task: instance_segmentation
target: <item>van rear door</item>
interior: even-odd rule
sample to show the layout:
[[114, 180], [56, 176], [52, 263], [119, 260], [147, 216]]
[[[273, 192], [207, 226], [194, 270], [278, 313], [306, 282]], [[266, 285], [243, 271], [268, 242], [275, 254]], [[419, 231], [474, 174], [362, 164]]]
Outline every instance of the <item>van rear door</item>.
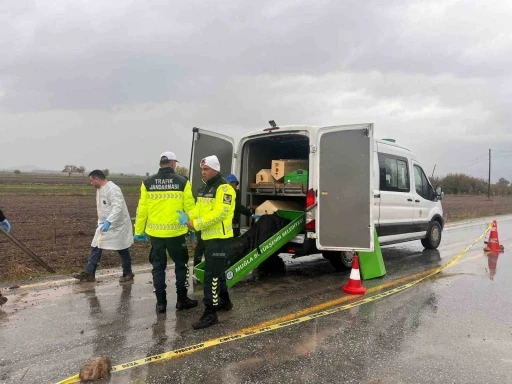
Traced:
[[226, 175], [232, 172], [232, 167], [234, 152], [234, 139], [225, 135], [194, 127], [189, 172], [194, 196], [195, 198], [199, 188], [203, 183], [200, 168], [200, 162], [205, 156], [216, 155], [219, 160], [222, 174]]
[[316, 243], [318, 250], [340, 250], [373, 251], [374, 224], [373, 217], [374, 189], [373, 184], [373, 147], [374, 143], [373, 132], [373, 124], [360, 124], [356, 125], [325, 127], [319, 128], [317, 138], [318, 157], [316, 165], [315, 182], [318, 187], [317, 193], [316, 226], [317, 234]]

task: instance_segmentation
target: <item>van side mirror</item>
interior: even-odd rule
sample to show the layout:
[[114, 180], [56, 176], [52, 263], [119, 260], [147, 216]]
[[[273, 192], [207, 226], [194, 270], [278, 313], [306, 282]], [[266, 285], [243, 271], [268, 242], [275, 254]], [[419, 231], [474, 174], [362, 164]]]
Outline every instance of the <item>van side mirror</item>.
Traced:
[[435, 190], [435, 194], [438, 199], [441, 200], [444, 196], [444, 192], [442, 191], [442, 187], [440, 186], [436, 186]]

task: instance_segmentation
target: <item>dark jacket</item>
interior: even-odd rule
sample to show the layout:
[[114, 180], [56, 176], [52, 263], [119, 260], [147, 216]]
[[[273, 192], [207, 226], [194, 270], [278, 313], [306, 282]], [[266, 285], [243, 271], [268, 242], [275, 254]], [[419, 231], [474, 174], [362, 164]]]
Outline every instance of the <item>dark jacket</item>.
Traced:
[[241, 214], [249, 217], [253, 214], [252, 213], [249, 209], [241, 204], [241, 195], [238, 190], [235, 189], [236, 194], [235, 201], [235, 210], [233, 220], [233, 227], [238, 228], [239, 226], [240, 220], [240, 216]]
[[4, 221], [6, 218], [3, 213], [1, 209], [0, 210], [0, 222]]

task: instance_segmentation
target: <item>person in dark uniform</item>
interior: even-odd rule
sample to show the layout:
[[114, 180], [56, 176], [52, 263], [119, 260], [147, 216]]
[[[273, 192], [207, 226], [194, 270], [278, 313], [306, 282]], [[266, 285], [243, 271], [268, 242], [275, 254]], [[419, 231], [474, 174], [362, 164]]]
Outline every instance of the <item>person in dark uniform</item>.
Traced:
[[232, 186], [235, 191], [236, 195], [235, 202], [235, 209], [233, 221], [233, 229], [234, 237], [239, 237], [241, 233], [240, 232], [240, 215], [244, 215], [248, 217], [252, 217], [252, 213], [251, 210], [241, 204], [241, 195], [238, 190], [239, 182], [237, 178], [234, 174], [230, 174], [226, 177], [226, 181]]
[[200, 166], [203, 178], [206, 182], [198, 192], [197, 202], [193, 211], [188, 213], [188, 226], [190, 230], [201, 231], [201, 237], [205, 245], [205, 260], [204, 299], [205, 311], [197, 323], [193, 324], [194, 329], [206, 328], [218, 322], [217, 309], [230, 310], [233, 306], [228, 293], [225, 274], [233, 233], [232, 223], [235, 207], [235, 191], [220, 174], [220, 164], [217, 156], [209, 156], [201, 160]]

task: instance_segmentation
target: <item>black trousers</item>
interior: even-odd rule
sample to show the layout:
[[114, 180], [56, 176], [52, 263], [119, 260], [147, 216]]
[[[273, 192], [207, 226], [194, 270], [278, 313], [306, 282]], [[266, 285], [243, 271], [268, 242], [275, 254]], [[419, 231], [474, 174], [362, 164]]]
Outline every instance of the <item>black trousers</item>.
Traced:
[[175, 237], [165, 238], [150, 237], [151, 247], [149, 261], [152, 265], [153, 285], [156, 293], [165, 292], [167, 286], [165, 282], [167, 262], [167, 251], [175, 264], [176, 290], [178, 295], [187, 295], [189, 271], [188, 266], [188, 249], [186, 244], [185, 235]]
[[201, 263], [203, 255], [204, 255], [205, 251], [205, 244], [201, 237], [201, 233], [202, 232], [198, 231], [196, 233], [196, 237], [197, 241], [196, 246], [194, 250], [194, 267]]
[[204, 301], [205, 307], [215, 309], [219, 304], [219, 298], [225, 297], [227, 292], [228, 292], [226, 282], [225, 270], [227, 266], [228, 254], [230, 250], [231, 239], [214, 239], [205, 241], [205, 259], [206, 263], [205, 268], [204, 291]]

